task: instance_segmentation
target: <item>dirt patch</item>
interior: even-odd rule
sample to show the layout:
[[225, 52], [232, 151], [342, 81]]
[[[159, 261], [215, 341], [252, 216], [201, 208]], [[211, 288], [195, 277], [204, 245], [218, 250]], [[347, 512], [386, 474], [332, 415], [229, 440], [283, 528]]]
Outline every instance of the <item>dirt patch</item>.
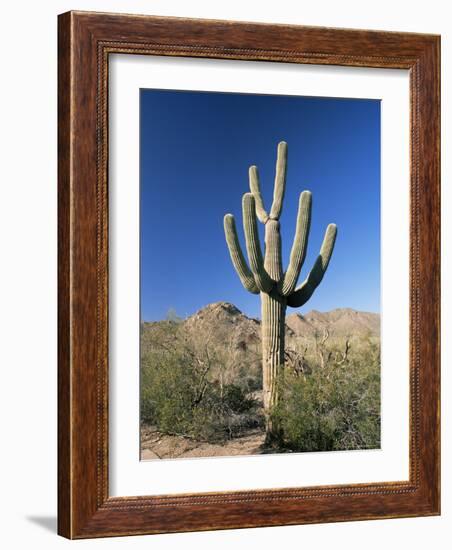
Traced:
[[214, 443], [200, 442], [186, 437], [169, 435], [162, 434], [152, 427], [143, 427], [141, 431], [141, 460], [177, 458], [202, 457], [233, 456], [262, 454], [266, 452], [264, 445], [265, 435], [262, 430], [257, 430], [249, 431], [241, 437], [235, 438], [222, 443]]

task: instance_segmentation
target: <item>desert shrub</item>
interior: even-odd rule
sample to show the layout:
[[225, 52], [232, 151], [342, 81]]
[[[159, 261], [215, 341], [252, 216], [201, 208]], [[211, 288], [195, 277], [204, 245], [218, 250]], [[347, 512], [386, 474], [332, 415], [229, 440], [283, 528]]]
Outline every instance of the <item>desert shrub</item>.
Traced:
[[369, 342], [367, 346], [340, 365], [332, 361], [322, 368], [317, 365], [312, 368], [312, 372], [306, 376], [294, 376], [287, 373], [279, 379], [280, 397], [278, 404], [272, 412], [273, 419], [281, 428], [281, 446], [294, 451], [319, 451], [378, 448], [380, 444], [380, 363], [378, 346]]
[[221, 358], [207, 349], [201, 356], [198, 350], [194, 350], [185, 342], [181, 343], [177, 343], [170, 349], [151, 350], [142, 357], [141, 378], [141, 421], [153, 425], [163, 433], [186, 436], [205, 441], [219, 441], [239, 435], [249, 427], [262, 425], [262, 415], [246, 384], [223, 383], [218, 379], [212, 376], [212, 372], [222, 372]]

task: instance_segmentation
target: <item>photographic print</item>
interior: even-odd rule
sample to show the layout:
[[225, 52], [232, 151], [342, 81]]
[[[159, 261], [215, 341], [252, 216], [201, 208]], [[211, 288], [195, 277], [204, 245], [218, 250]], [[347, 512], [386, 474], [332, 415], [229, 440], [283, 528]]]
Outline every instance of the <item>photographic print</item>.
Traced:
[[140, 89], [140, 431], [142, 460], [380, 449], [380, 100]]

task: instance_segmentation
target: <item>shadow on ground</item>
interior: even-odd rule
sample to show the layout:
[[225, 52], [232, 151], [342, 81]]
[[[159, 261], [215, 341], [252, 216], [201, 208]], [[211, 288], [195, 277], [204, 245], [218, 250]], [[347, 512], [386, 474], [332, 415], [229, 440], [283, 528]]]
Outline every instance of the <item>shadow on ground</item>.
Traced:
[[57, 532], [57, 518], [54, 516], [26, 516], [28, 521], [37, 525], [48, 531], [55, 533]]

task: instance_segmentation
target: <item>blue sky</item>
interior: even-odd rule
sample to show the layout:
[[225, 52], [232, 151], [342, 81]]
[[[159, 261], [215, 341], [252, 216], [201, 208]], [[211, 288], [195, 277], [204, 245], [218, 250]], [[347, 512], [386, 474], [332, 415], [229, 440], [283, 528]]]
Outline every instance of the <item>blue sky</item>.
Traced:
[[224, 237], [223, 218], [226, 213], [234, 213], [245, 256], [241, 209], [242, 195], [248, 191], [248, 167], [254, 163], [259, 168], [262, 190], [267, 210], [271, 208], [277, 143], [282, 140], [288, 142], [288, 165], [286, 191], [281, 219], [283, 262], [286, 269], [293, 240], [299, 193], [307, 188], [313, 195], [311, 229], [307, 254], [299, 282], [304, 279], [318, 254], [327, 224], [333, 222], [339, 227], [336, 246], [326, 275], [309, 302], [295, 311], [302, 313], [315, 309], [325, 311], [340, 307], [351, 307], [358, 310], [378, 312], [380, 307], [380, 101], [374, 100], [152, 90], [142, 89], [140, 105], [141, 236], [141, 319], [156, 320], [165, 318], [170, 308], [183, 318], [214, 301], [230, 301], [249, 316], [260, 317], [260, 299], [243, 288], [232, 266]]

